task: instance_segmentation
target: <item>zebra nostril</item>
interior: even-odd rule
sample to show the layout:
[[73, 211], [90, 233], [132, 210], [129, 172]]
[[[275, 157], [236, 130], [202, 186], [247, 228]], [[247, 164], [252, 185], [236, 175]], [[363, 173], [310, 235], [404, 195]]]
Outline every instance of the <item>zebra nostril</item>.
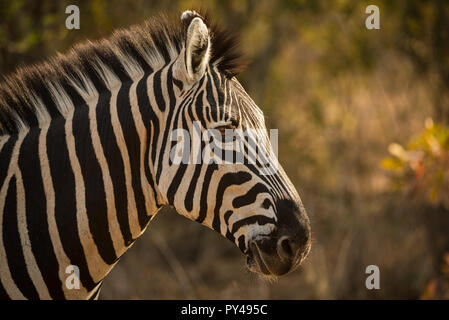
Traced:
[[285, 236], [279, 239], [277, 247], [278, 253], [279, 256], [287, 260], [291, 260], [293, 259], [296, 252], [295, 247], [295, 246], [289, 237]]
[[262, 208], [267, 209], [269, 209], [271, 205], [271, 203], [269, 199], [265, 199], [262, 204]]

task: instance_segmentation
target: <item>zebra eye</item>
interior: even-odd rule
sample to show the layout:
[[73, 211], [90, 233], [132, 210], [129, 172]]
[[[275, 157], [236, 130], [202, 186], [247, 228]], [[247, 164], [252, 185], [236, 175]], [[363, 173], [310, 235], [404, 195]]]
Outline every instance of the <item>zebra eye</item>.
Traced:
[[222, 136], [225, 136], [226, 134], [226, 130], [232, 130], [233, 128], [229, 126], [219, 126], [215, 128], [215, 129], [219, 131]]
[[236, 137], [233, 133], [233, 131], [235, 128], [232, 124], [229, 124], [225, 125], [221, 125], [214, 128], [215, 129], [219, 131], [222, 137], [226, 139], [227, 140], [224, 140], [230, 142], [226, 138], [228, 135], [232, 135], [232, 141], [236, 141]]

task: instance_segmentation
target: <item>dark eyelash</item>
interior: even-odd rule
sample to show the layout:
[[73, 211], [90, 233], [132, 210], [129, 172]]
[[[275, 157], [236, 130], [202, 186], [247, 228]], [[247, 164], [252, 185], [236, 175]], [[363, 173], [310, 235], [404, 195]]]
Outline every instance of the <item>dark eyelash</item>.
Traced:
[[[228, 125], [217, 126], [219, 127], [213, 128], [219, 131], [222, 137], [226, 137], [227, 132], [225, 131], [229, 130], [233, 130], [236, 129], [236, 126], [232, 125], [232, 123]], [[236, 138], [234, 134], [232, 137], [232, 141], [236, 141]]]
[[235, 126], [231, 124], [232, 125], [224, 125], [216, 127], [213, 129], [219, 130], [222, 134], [223, 135], [224, 135], [226, 130], [232, 130], [236, 128]]

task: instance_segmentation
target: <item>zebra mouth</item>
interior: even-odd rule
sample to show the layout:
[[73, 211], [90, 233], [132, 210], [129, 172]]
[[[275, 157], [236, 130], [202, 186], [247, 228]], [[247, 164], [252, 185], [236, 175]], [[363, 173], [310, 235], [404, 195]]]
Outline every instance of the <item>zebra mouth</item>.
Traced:
[[261, 252], [260, 249], [255, 241], [251, 241], [249, 245], [250, 249], [248, 253], [247, 260], [247, 265], [249, 270], [256, 273], [260, 273], [266, 275], [271, 275], [271, 273], [264, 260]]
[[296, 269], [306, 257], [310, 249], [310, 242], [307, 242], [299, 246], [295, 246], [291, 241], [289, 237], [283, 236], [273, 236], [271, 237], [265, 237], [249, 241], [247, 256], [247, 266], [250, 271], [266, 276], [279, 276], [284, 275]]

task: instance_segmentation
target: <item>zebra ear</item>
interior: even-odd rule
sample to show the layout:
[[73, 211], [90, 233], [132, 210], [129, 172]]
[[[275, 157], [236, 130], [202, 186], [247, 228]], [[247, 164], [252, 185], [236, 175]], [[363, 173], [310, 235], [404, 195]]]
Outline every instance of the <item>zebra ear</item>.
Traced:
[[192, 11], [187, 11], [182, 14], [181, 19], [184, 22], [190, 20], [187, 30], [187, 33], [185, 47], [185, 66], [188, 80], [191, 82], [196, 82], [203, 76], [210, 58], [210, 37], [208, 28], [201, 18]]

